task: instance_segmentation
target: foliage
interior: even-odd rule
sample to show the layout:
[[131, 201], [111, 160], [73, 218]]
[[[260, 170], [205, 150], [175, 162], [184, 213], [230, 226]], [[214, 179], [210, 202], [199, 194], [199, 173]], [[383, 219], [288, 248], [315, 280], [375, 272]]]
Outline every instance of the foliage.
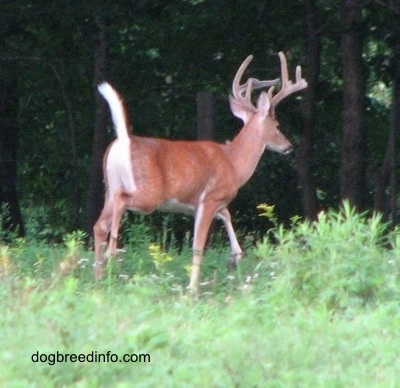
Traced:
[[[0, 297], [2, 341], [0, 385], [11, 386], [41, 385], [84, 386], [130, 386], [134, 380], [137, 386], [257, 386], [261, 385], [282, 386], [394, 386], [400, 372], [398, 327], [400, 323], [398, 304], [400, 284], [400, 230], [389, 232], [378, 215], [358, 214], [346, 202], [340, 210], [323, 212], [314, 223], [293, 217], [291, 228], [284, 228], [276, 219], [272, 207], [264, 204], [259, 207], [263, 215], [273, 222], [269, 234], [242, 263], [236, 273], [228, 274], [221, 263], [222, 251], [208, 250], [204, 259], [202, 297], [201, 301], [195, 301], [183, 294], [182, 287], [187, 281], [188, 252], [165, 251], [155, 244], [139, 247], [126, 246], [125, 261], [142, 258], [142, 263], [124, 277], [114, 271], [109, 272], [105, 281], [94, 284], [91, 267], [81, 259], [92, 254], [84, 251], [82, 243], [85, 236], [80, 232], [65, 236], [63, 245], [50, 247], [33, 241], [19, 240], [0, 249]], [[56, 353], [61, 354], [82, 354], [149, 355], [149, 362], [57, 362]], [[71, 271], [63, 271], [60, 265], [72, 256], [82, 262]], [[42, 356], [42, 362], [33, 362], [32, 355]]]
[[87, 261], [87, 259], [80, 259], [79, 256], [80, 251], [84, 245], [84, 241], [87, 237], [86, 233], [78, 230], [69, 234], [65, 236], [64, 240], [64, 244], [67, 249], [66, 257], [59, 263], [59, 272], [64, 275], [69, 274], [75, 270], [78, 266]]
[[165, 252], [161, 251], [161, 246], [157, 244], [151, 244], [148, 249], [149, 249], [149, 253], [155, 266], [157, 271], [162, 275], [163, 273], [163, 268], [165, 264], [165, 263], [173, 261], [173, 258]]
[[5, 204], [0, 204], [0, 242], [5, 241], [10, 241], [14, 240], [17, 236], [17, 235], [16, 231], [10, 229], [5, 226], [9, 224], [10, 214], [9, 207]]
[[[341, 310], [357, 305], [364, 306], [398, 298], [400, 267], [398, 252], [398, 236], [396, 230], [393, 235], [387, 235], [387, 225], [383, 224], [379, 214], [373, 214], [370, 218], [365, 214], [359, 214], [345, 201], [340, 211], [331, 210], [319, 213], [317, 222], [298, 221], [288, 230], [275, 223], [275, 227], [271, 232], [277, 245], [266, 239], [257, 246], [256, 254], [264, 259], [262, 264], [269, 270], [271, 293], [275, 297], [289, 301], [295, 300], [305, 304], [319, 304], [328, 309]], [[265, 210], [263, 215], [270, 217], [272, 216]]]
[[[107, 39], [109, 46], [107, 77], [124, 95], [135, 134], [187, 139], [195, 137], [196, 119], [196, 92], [210, 90], [216, 95], [217, 112], [215, 138], [222, 142], [233, 137], [240, 125], [231, 115], [227, 99], [233, 75], [240, 61], [250, 53], [255, 55], [250, 73], [262, 78], [274, 78], [279, 70], [276, 51], [284, 49], [291, 62], [305, 64], [305, 27], [303, 3], [295, 0], [280, 1], [272, 8], [267, 2], [251, 1], [238, 1], [232, 4], [220, 0], [206, 1], [148, 1], [115, 3], [110, 1], [77, 3], [55, 1], [51, 2], [8, 1], [1, 5], [2, 19], [0, 23], [1, 44], [0, 75], [3, 82], [15, 79], [15, 89], [18, 96], [17, 117], [6, 118], [17, 122], [20, 129], [18, 161], [18, 190], [28, 235], [59, 242], [64, 234], [84, 226], [90, 160], [93, 140], [93, 49], [96, 36], [96, 18], [103, 18], [107, 26]], [[322, 48], [322, 63], [316, 103], [317, 111], [315, 137], [314, 170], [321, 207], [336, 205], [338, 200], [341, 119], [342, 115], [341, 90], [342, 85], [338, 42], [340, 11], [337, 1], [316, 2]], [[388, 40], [395, 32], [397, 18], [375, 1], [364, 5], [365, 64], [369, 74], [367, 95], [369, 100], [367, 115], [370, 150], [368, 176], [373, 177], [385, 153], [390, 109], [388, 98], [395, 73], [391, 64], [392, 54]], [[276, 213], [281, 221], [301, 212], [296, 174], [296, 157], [284, 158], [267, 154], [262, 160], [253, 180], [242, 189], [232, 207], [235, 214], [239, 214], [239, 227], [248, 232], [263, 231], [264, 224], [253, 217], [253, 206], [264, 200], [276, 204]], [[301, 129], [301, 105], [296, 101], [279, 108], [278, 114], [284, 131], [297, 147]], [[156, 233], [157, 229], [150, 220], [147, 225]], [[375, 184], [372, 177], [367, 186]], [[114, 137], [110, 127], [109, 138]]]

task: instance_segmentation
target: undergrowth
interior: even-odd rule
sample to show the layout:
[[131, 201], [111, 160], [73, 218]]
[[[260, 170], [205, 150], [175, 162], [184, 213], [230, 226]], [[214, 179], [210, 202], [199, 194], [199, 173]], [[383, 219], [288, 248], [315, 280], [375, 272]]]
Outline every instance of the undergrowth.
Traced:
[[[291, 228], [286, 228], [278, 222], [274, 214], [274, 206], [259, 204], [260, 216], [265, 217], [274, 225], [265, 238], [257, 243], [255, 248], [248, 249], [245, 257], [236, 272], [228, 272], [226, 267], [227, 247], [208, 248], [203, 260], [202, 273], [202, 289], [205, 296], [222, 294], [229, 298], [234, 293], [253, 292], [260, 293], [271, 301], [275, 299], [286, 304], [294, 302], [309, 305], [317, 304], [338, 311], [354, 306], [364, 306], [399, 299], [400, 251], [400, 233], [398, 229], [390, 230], [378, 214], [358, 213], [345, 201], [339, 211], [331, 210], [320, 212], [316, 221], [307, 221], [293, 216]], [[85, 233], [78, 231], [64, 236], [63, 244], [51, 246], [45, 243], [14, 238], [12, 244], [0, 244], [0, 276], [27, 276], [48, 282], [72, 275], [83, 282], [93, 283], [92, 273], [93, 253], [84, 249]], [[165, 252], [160, 244], [151, 241], [139, 223], [136, 229], [131, 228], [136, 244], [128, 244], [114, 260], [107, 262], [105, 282], [99, 283], [109, 286], [134, 282], [147, 278], [163, 287], [165, 292], [176, 291], [183, 294], [190, 274], [190, 261], [191, 251], [188, 246], [180, 252], [172, 248]]]
[[269, 275], [270, 280], [268, 284], [270, 296], [287, 302], [294, 300], [306, 304], [321, 304], [330, 309], [340, 310], [353, 306], [359, 306], [399, 300], [400, 248], [400, 237], [399, 230], [389, 231], [387, 225], [383, 223], [379, 214], [370, 215], [358, 213], [345, 201], [340, 211], [319, 212], [317, 222], [295, 220], [290, 230], [277, 224], [270, 232], [275, 242], [267, 238], [256, 247], [255, 254], [263, 259], [262, 266]]
[[[254, 249], [248, 249], [236, 273], [226, 270], [227, 247], [210, 248], [206, 252], [202, 269], [202, 298], [197, 303], [185, 294], [190, 268], [190, 249], [164, 251], [163, 246], [137, 234], [135, 247], [131, 244], [107, 265], [105, 280], [97, 283], [93, 281], [93, 253], [84, 249], [84, 233], [76, 232], [65, 236], [63, 244], [55, 246], [15, 238], [12, 244], [0, 244], [0, 321], [2, 340], [0, 386], [132, 386], [203, 386], [395, 386], [400, 372], [399, 347], [400, 311], [399, 307], [400, 235], [398, 230], [389, 230], [378, 215], [359, 214], [345, 202], [340, 210], [321, 212], [315, 222], [293, 218], [291, 228], [285, 228], [278, 223], [271, 206], [260, 205], [261, 216], [267, 217], [274, 226]], [[32, 362], [32, 354], [106, 353], [108, 351], [118, 354], [149, 354], [152, 360], [146, 363], [75, 362]]]

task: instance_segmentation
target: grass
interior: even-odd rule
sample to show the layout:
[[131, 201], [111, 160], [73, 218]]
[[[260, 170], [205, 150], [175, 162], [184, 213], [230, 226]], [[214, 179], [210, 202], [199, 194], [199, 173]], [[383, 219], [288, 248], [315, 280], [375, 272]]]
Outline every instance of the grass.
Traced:
[[[247, 386], [252, 387], [336, 387], [351, 386], [374, 387], [395, 387], [400, 373], [400, 313], [399, 304], [400, 238], [397, 231], [389, 233], [377, 217], [357, 214], [345, 204], [341, 212], [324, 212], [316, 223], [296, 221], [288, 231], [277, 225], [271, 233], [275, 242], [261, 241], [253, 251], [249, 251], [238, 272], [229, 275], [225, 268], [226, 250], [208, 250], [203, 271], [203, 296], [197, 303], [184, 294], [187, 277], [188, 251], [178, 255], [175, 251], [164, 252], [156, 246], [129, 247], [122, 256], [126, 260], [110, 264], [106, 280], [97, 284], [92, 280], [91, 266], [84, 259], [92, 259], [92, 253], [83, 251], [78, 234], [67, 236], [64, 247], [55, 247], [19, 241], [10, 247], [0, 249], [1, 366], [0, 385], [10, 387], [63, 386], [96, 387], [100, 386], [227, 387]], [[50, 354], [105, 354], [109, 352], [121, 356], [125, 354], [149, 355], [149, 362], [49, 362]], [[46, 362], [33, 362], [31, 356], [37, 353], [48, 356]]]

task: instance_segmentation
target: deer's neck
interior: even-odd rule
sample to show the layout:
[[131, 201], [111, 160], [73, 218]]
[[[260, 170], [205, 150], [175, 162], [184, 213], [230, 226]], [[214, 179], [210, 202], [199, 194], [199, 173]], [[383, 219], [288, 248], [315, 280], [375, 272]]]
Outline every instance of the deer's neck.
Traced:
[[232, 142], [227, 145], [227, 154], [236, 172], [240, 186], [244, 185], [250, 178], [253, 174], [257, 166], [265, 148], [265, 142], [263, 136], [262, 125], [254, 125], [253, 120], [250, 120], [250, 122], [246, 124]]

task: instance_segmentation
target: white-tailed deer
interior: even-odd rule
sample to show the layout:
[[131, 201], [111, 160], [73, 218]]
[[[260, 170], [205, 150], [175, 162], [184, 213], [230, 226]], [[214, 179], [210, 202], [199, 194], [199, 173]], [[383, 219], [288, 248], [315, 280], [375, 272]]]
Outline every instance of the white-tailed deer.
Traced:
[[[300, 65], [296, 70], [296, 79], [295, 84], [289, 79], [285, 55], [280, 51], [281, 79], [264, 82], [250, 77], [244, 84], [239, 84], [243, 74], [252, 59], [251, 55], [243, 62], [234, 78], [230, 100], [231, 109], [234, 115], [243, 120], [244, 126], [235, 138], [227, 144], [220, 144], [210, 141], [178, 141], [134, 136], [129, 133], [125, 110], [121, 99], [115, 90], [107, 83], [100, 84], [98, 89], [109, 104], [117, 137], [107, 150], [104, 157], [104, 171], [106, 187], [105, 205], [99, 218], [94, 227], [95, 253], [94, 267], [96, 280], [101, 278], [103, 265], [106, 259], [116, 253], [118, 232], [121, 218], [126, 209], [146, 214], [158, 210], [190, 214], [195, 216], [191, 275], [188, 289], [197, 295], [199, 284], [201, 262], [209, 228], [214, 217], [222, 220], [227, 231], [231, 247], [230, 265], [234, 266], [242, 258], [242, 251], [235, 235], [227, 205], [236, 195], [239, 188], [246, 183], [253, 173], [265, 148], [284, 154], [290, 153], [292, 145], [279, 130], [279, 124], [275, 117], [275, 109], [279, 102], [291, 94], [307, 87], [307, 82], [302, 78]], [[252, 90], [261, 88], [270, 88], [267, 92], [261, 91], [255, 106], [251, 101]], [[281, 80], [281, 90], [274, 95], [274, 87]], [[107, 251], [103, 254], [103, 246], [107, 239], [110, 233]]]

